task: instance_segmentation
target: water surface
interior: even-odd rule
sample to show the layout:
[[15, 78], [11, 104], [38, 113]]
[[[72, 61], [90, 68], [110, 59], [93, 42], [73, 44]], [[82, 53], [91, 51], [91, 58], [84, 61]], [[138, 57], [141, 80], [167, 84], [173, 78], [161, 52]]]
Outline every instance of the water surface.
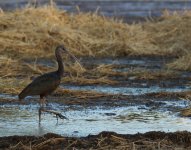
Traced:
[[69, 118], [69, 120], [57, 120], [53, 115], [46, 113], [42, 116], [42, 121], [40, 126], [38, 123], [38, 105], [30, 104], [32, 105], [10, 105], [8, 104], [0, 106], [0, 136], [21, 135], [42, 135], [51, 132], [63, 135], [70, 136], [86, 136], [90, 134], [97, 134], [103, 131], [112, 131], [123, 134], [133, 134], [138, 132], [143, 133], [149, 131], [163, 131], [167, 132], [180, 131], [186, 130], [191, 131], [190, 125], [191, 123], [191, 119], [178, 116], [178, 113], [170, 111], [169, 107], [176, 107], [179, 109], [190, 106], [187, 101], [166, 101], [164, 106], [161, 108], [153, 109], [152, 107], [148, 107], [144, 105], [120, 107], [106, 107], [96, 106], [88, 108], [84, 108], [81, 106], [75, 106], [79, 109], [71, 109], [68, 107], [63, 105], [59, 105], [55, 103], [51, 103], [49, 109], [53, 109], [62, 112], [62, 114]]

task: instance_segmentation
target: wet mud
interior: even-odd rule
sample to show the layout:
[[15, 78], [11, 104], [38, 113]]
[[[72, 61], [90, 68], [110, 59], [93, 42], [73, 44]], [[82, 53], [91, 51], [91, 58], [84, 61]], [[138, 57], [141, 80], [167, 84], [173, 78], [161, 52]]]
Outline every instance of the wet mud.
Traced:
[[3, 137], [5, 138], [0, 137], [0, 149], [27, 150], [25, 149], [48, 150], [56, 149], [54, 150], [69, 149], [122, 149], [131, 149], [144, 150], [142, 149], [149, 150], [147, 149], [153, 150], [157, 149], [166, 150], [172, 150], [176, 149], [187, 150], [191, 148], [191, 133], [185, 131], [183, 132], [168, 133], [160, 132], [150, 132], [143, 134], [138, 133], [133, 135], [128, 134], [124, 135], [111, 132], [103, 132], [97, 135], [90, 135], [86, 137], [77, 138], [73, 137], [65, 137], [58, 135], [50, 133], [43, 136], [38, 137], [32, 136], [19, 136]]

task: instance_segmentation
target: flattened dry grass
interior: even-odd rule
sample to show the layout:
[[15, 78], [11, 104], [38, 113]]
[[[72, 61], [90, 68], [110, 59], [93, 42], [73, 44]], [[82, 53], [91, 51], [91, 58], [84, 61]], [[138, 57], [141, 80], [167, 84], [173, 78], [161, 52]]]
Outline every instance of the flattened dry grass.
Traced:
[[1, 44], [0, 52], [1, 54], [16, 58], [29, 58], [41, 57], [48, 58], [54, 56], [54, 48], [59, 44], [64, 44], [73, 54], [80, 56], [115, 56], [138, 55], [171, 55], [178, 56], [190, 53], [191, 42], [190, 41], [191, 30], [189, 26], [191, 22], [191, 12], [186, 12], [183, 14], [176, 14], [170, 15], [166, 12], [159, 22], [148, 22], [140, 24], [135, 24], [129, 25], [119, 20], [109, 19], [105, 17], [97, 15], [96, 13], [80, 13], [75, 15], [67, 13], [52, 6], [45, 6], [47, 7], [33, 8], [26, 8], [21, 10], [17, 10], [13, 12], [0, 13], [0, 46]]
[[191, 11], [185, 11], [180, 13], [176, 12], [170, 14], [168, 11], [165, 11], [162, 17], [161, 16], [161, 21], [155, 22], [149, 22], [144, 25], [145, 28], [149, 33], [153, 40], [152, 43], [156, 45], [157, 45], [159, 52], [164, 54], [166, 55], [170, 55], [178, 57], [178, 59], [167, 65], [170, 68], [184, 70], [191, 70], [191, 63], [190, 59], [191, 53], [191, 30], [190, 26], [191, 22]]
[[[191, 64], [190, 60], [191, 52], [191, 30], [190, 26], [191, 22], [191, 12], [188, 11], [181, 14], [175, 13], [171, 15], [166, 11], [160, 21], [154, 22], [150, 21], [143, 23], [129, 25], [119, 20], [100, 16], [96, 13], [84, 13], [80, 12], [74, 15], [58, 9], [54, 6], [43, 6], [45, 7], [34, 8], [30, 7], [10, 12], [6, 12], [0, 11], [0, 74], [1, 92], [16, 93], [26, 85], [30, 81], [30, 77], [42, 74], [42, 73], [55, 70], [55, 67], [48, 67], [37, 64], [28, 63], [28, 61], [44, 58], [54, 60], [54, 50], [57, 45], [64, 44], [72, 53], [78, 57], [89, 56], [94, 57], [113, 56], [111, 57], [133, 55], [162, 55], [175, 56], [179, 58], [167, 66], [170, 68], [187, 70], [191, 70]], [[66, 72], [73, 76], [70, 78], [66, 78], [62, 81], [83, 84], [95, 84], [102, 83], [115, 84], [115, 82], [110, 80], [107, 76], [119, 74], [112, 70], [112, 66], [100, 66], [92, 70], [87, 70], [84, 68], [80, 68], [78, 64], [74, 64], [72, 65], [66, 66]], [[19, 83], [18, 78], [21, 78], [22, 76], [26, 82], [16, 85], [13, 83]], [[125, 77], [128, 73], [120, 73]], [[64, 56], [67, 62], [70, 60], [65, 56]], [[88, 77], [86, 74], [92, 75]]]
[[[56, 9], [55, 7], [47, 6], [48, 7], [36, 8], [28, 8], [7, 13], [1, 13], [0, 18], [0, 42], [1, 48], [0, 52], [1, 54], [6, 51], [10, 53], [16, 57], [28, 57], [29, 55], [32, 57], [38, 56], [47, 57], [53, 56], [53, 49], [59, 44], [64, 43], [68, 49], [72, 52], [77, 55], [86, 56], [117, 56], [126, 55], [131, 53], [140, 55], [141, 52], [146, 54], [149, 53], [155, 49], [150, 43], [150, 39], [147, 34], [142, 28], [139, 24], [131, 26], [115, 20], [99, 16], [97, 14], [85, 13], [87, 14], [81, 13], [74, 15], [68, 14], [63, 11]], [[133, 42], [138, 41], [140, 42]]]

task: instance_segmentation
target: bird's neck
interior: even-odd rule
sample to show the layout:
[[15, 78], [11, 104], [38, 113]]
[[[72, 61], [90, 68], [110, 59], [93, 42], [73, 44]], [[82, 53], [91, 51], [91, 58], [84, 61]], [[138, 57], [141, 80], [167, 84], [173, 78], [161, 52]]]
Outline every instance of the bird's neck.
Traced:
[[57, 73], [61, 76], [63, 76], [64, 72], [64, 67], [61, 55], [59, 54], [56, 55], [56, 56], [58, 64], [58, 68]]

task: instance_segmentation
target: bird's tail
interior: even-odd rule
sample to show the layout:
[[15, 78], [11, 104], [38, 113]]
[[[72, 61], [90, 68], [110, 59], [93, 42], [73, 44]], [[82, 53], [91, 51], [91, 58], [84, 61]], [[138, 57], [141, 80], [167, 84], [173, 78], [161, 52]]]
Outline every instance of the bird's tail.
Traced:
[[24, 99], [26, 96], [24, 92], [23, 91], [18, 95], [19, 99], [20, 100]]
[[28, 97], [28, 95], [30, 92], [30, 83], [28, 86], [24, 88], [20, 94], [18, 95], [19, 99], [20, 100], [24, 99], [27, 95]]

